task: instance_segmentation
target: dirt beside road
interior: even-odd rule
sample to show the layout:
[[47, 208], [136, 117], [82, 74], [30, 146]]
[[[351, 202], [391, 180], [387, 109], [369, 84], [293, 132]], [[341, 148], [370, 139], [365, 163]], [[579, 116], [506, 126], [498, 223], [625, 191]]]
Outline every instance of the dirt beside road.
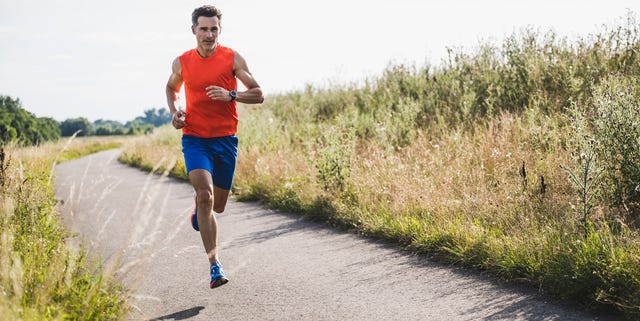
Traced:
[[61, 212], [66, 226], [76, 234], [74, 242], [85, 242], [92, 255], [105, 261], [105, 268], [122, 280], [132, 291], [130, 320], [456, 320], [619, 320], [613, 316], [598, 316], [589, 314], [576, 307], [566, 306], [540, 296], [531, 289], [506, 284], [477, 273], [431, 262], [426, 258], [405, 253], [392, 245], [370, 240], [346, 232], [333, 230], [320, 223], [306, 221], [295, 216], [266, 209], [258, 204], [230, 201], [227, 210], [219, 216], [222, 264], [230, 280], [228, 284], [213, 290], [209, 289], [208, 264], [199, 235], [189, 225], [189, 216], [193, 206], [193, 190], [188, 183], [165, 177], [147, 174], [117, 162], [118, 150], [111, 150], [57, 165], [56, 196], [61, 202]]

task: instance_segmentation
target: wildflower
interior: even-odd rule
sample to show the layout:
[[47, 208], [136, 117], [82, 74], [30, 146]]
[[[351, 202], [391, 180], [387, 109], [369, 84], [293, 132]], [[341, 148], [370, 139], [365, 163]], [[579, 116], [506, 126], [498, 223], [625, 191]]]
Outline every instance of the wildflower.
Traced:
[[586, 158], [586, 154], [585, 153], [581, 153], [580, 156], [581, 159], [585, 159]]
[[595, 139], [593, 138], [592, 137], [589, 141], [589, 142], [592, 146], [595, 142]]
[[288, 182], [284, 185], [285, 189], [291, 190], [289, 189], [292, 189], [294, 187], [294, 183], [290, 182]]

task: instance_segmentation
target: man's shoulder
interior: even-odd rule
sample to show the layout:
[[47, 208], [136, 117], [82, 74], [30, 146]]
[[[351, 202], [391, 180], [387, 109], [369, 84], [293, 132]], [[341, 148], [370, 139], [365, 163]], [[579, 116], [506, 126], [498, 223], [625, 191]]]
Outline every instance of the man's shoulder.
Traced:
[[179, 57], [187, 56], [189, 55], [193, 55], [195, 51], [196, 53], [196, 48], [195, 48], [188, 50], [179, 55]]
[[218, 44], [217, 51], [218, 49], [222, 52], [229, 54], [235, 54], [235, 50], [229, 47], [223, 46], [225, 45]]

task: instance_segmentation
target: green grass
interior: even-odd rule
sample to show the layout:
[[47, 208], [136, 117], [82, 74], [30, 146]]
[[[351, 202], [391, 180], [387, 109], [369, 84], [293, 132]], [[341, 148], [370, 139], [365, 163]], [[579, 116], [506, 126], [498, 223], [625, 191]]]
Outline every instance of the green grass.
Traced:
[[[620, 311], [629, 320], [640, 320], [640, 258], [639, 211], [636, 173], [640, 173], [637, 145], [632, 144], [638, 127], [628, 115], [635, 115], [640, 84], [634, 80], [640, 72], [640, 26], [632, 12], [612, 28], [604, 27], [600, 33], [571, 41], [553, 34], [526, 30], [508, 37], [501, 45], [481, 44], [475, 52], [454, 52], [439, 66], [392, 65], [377, 78], [341, 88], [317, 89], [310, 86], [302, 91], [268, 97], [262, 106], [240, 106], [239, 155], [233, 193], [238, 200], [261, 200], [268, 206], [294, 212], [373, 237], [390, 240], [411, 251], [426, 253], [453, 264], [486, 271], [508, 280], [532, 285], [543, 293], [597, 309]], [[145, 144], [125, 145], [125, 156], [160, 171], [183, 173], [178, 131], [167, 127], [145, 138]]]
[[86, 251], [68, 248], [66, 244], [68, 234], [59, 220], [51, 175], [56, 158], [65, 160], [121, 145], [123, 139], [78, 138], [69, 142], [50, 143], [36, 147], [26, 147], [4, 146], [0, 159], [0, 274], [0, 320], [120, 320], [127, 310], [125, 289], [109, 276], [103, 274], [99, 265], [87, 259]]

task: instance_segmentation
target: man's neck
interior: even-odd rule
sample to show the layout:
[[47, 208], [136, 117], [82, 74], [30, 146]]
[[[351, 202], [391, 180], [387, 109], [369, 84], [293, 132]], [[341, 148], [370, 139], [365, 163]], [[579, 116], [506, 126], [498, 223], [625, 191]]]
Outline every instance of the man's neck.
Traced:
[[204, 58], [206, 58], [212, 55], [215, 51], [218, 45], [217, 41], [216, 43], [211, 49], [207, 48], [197, 47], [197, 51], [200, 56]]

